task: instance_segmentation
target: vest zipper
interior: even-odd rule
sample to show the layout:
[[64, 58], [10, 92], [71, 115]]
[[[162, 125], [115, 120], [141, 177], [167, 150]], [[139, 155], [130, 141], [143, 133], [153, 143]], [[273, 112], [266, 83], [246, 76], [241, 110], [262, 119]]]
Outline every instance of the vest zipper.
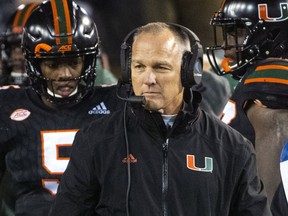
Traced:
[[168, 216], [168, 205], [167, 201], [168, 195], [168, 138], [165, 143], [162, 144], [163, 157], [162, 174], [162, 204], [163, 210], [162, 208], [163, 214], [163, 216]]

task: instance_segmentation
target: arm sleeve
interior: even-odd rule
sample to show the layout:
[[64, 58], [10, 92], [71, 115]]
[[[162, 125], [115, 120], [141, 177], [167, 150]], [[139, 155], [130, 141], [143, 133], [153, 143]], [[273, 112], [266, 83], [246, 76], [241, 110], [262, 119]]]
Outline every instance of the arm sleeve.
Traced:
[[241, 171], [236, 189], [234, 193], [234, 197], [231, 210], [231, 215], [236, 216], [250, 215], [253, 216], [272, 216], [264, 186], [257, 173], [256, 162], [256, 158], [255, 151], [250, 143], [249, 146], [243, 154], [244, 156], [243, 160], [245, 161], [244, 166]]
[[93, 163], [93, 154], [90, 148], [89, 137], [90, 133], [81, 132], [81, 129], [76, 135], [73, 143], [71, 155], [70, 160], [66, 169], [62, 176], [55, 200], [51, 208], [49, 215], [57, 216], [70, 215], [68, 216], [85, 215], [92, 215], [98, 199], [97, 194], [99, 194], [99, 185], [97, 179], [95, 175], [95, 169]]

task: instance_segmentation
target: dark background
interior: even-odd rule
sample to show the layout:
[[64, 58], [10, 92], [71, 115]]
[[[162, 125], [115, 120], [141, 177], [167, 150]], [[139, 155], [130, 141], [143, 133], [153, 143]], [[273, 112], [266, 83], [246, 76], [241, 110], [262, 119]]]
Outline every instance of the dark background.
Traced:
[[[209, 24], [211, 17], [220, 7], [221, 0], [74, 0], [80, 5], [85, 8], [90, 15], [95, 19], [98, 29], [101, 41], [106, 53], [109, 55], [111, 68], [116, 77], [120, 75], [119, 65], [120, 47], [123, 40], [128, 33], [135, 28], [146, 23], [154, 21], [174, 22], [186, 26], [196, 33], [200, 39], [204, 47], [212, 45], [213, 41], [212, 28]], [[28, 3], [34, 1], [28, 0], [0, 0], [0, 30], [1, 32], [5, 31], [5, 24], [11, 15], [21, 3]], [[34, 2], [41, 2], [43, 1], [35, 0]]]

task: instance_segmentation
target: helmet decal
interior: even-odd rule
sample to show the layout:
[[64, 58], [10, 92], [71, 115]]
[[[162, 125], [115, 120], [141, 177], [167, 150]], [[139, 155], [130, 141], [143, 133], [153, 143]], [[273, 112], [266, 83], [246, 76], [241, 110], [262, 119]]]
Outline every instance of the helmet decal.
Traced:
[[57, 36], [61, 36], [61, 33], [66, 32], [67, 32], [68, 37], [57, 37], [56, 39], [56, 43], [57, 45], [62, 44], [72, 44], [72, 33], [71, 20], [69, 12], [69, 8], [67, 2], [68, 1], [63, 1], [51, 0], [51, 4], [53, 15], [54, 25], [55, 31], [55, 35]]
[[28, 18], [33, 10], [38, 4], [34, 3], [30, 3], [32, 4], [29, 4], [25, 7], [22, 9], [18, 10], [14, 18], [12, 26], [12, 32], [17, 33], [21, 33], [24, 26]]
[[278, 17], [272, 18], [268, 16], [268, 8], [267, 4], [259, 4], [258, 7], [259, 19], [262, 19], [266, 21], [267, 22], [279, 22], [284, 21], [288, 19], [288, 3], [280, 3], [281, 15], [282, 16]]
[[47, 51], [45, 52], [49, 52], [52, 48], [50, 45], [43, 43], [39, 43], [41, 44], [37, 44], [35, 48], [36, 57], [39, 57], [40, 55], [39, 51], [40, 52], [42, 50]]
[[58, 53], [59, 52], [71, 51], [72, 49], [72, 45], [63, 45], [58, 49]]

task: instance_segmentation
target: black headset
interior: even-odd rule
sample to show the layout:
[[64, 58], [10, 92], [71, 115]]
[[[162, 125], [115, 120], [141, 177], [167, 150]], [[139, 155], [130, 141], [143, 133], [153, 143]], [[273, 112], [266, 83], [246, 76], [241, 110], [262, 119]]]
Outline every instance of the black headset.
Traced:
[[[190, 41], [191, 51], [187, 51], [183, 54], [182, 58], [181, 69], [181, 81], [184, 88], [190, 88], [195, 85], [199, 84], [201, 81], [203, 69], [203, 49], [199, 39], [196, 34], [189, 29], [181, 25], [172, 23], [165, 23], [169, 26], [173, 26], [176, 27], [176, 32], [178, 27], [181, 31], [185, 32], [188, 36]], [[121, 82], [124, 84], [131, 84], [131, 58], [133, 38], [135, 33], [137, 32], [138, 28], [136, 28], [129, 33], [125, 38], [121, 46], [120, 56], [121, 70], [121, 76], [122, 74]]]

